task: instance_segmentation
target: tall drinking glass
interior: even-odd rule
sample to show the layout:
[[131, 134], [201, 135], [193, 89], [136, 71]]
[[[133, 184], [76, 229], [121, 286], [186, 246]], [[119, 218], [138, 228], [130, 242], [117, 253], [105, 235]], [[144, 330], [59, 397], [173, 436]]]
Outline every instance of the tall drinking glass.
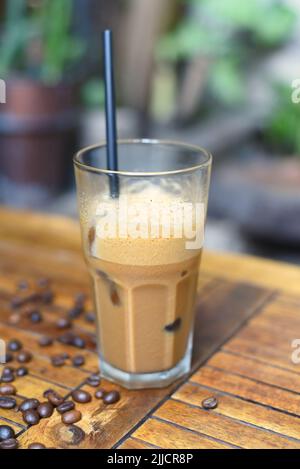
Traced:
[[[85, 257], [93, 282], [101, 372], [103, 376], [128, 388], [163, 387], [190, 371], [191, 360], [195, 301], [199, 266], [201, 257], [211, 166], [211, 155], [200, 147], [174, 142], [151, 140], [118, 141], [119, 171], [106, 170], [106, 145], [92, 146], [79, 152], [74, 159], [83, 247]], [[118, 194], [111, 190], [118, 187]]]

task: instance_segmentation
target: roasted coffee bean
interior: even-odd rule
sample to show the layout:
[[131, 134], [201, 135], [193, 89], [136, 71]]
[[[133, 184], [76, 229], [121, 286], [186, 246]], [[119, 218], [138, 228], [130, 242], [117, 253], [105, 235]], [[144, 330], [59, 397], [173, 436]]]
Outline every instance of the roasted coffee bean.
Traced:
[[47, 290], [40, 293], [41, 301], [45, 304], [51, 304], [53, 302], [54, 296], [53, 292], [51, 290]]
[[46, 446], [40, 443], [31, 443], [28, 447], [28, 449], [35, 449], [33, 450], [40, 449], [46, 449]]
[[74, 338], [74, 334], [70, 332], [68, 332], [64, 334], [57, 338], [58, 342], [59, 342], [65, 345], [73, 345]]
[[94, 323], [96, 321], [96, 317], [94, 312], [87, 312], [85, 315], [85, 320], [90, 323]]
[[98, 387], [100, 385], [101, 379], [99, 375], [91, 375], [91, 376], [87, 378], [86, 383], [91, 386], [94, 387]]
[[24, 367], [19, 367], [16, 371], [16, 373], [17, 377], [21, 377], [25, 376], [29, 373], [28, 368]]
[[21, 297], [17, 296], [16, 296], [14, 297], [13, 297], [10, 303], [11, 308], [13, 309], [20, 308], [18, 307], [22, 306], [23, 300]]
[[2, 441], [7, 440], [11, 438], [15, 438], [15, 434], [14, 429], [7, 425], [0, 425], [0, 441]]
[[17, 403], [16, 404], [16, 399], [11, 397], [4, 396], [2, 397], [1, 395], [0, 400], [0, 409], [11, 409], [15, 408]]
[[63, 403], [64, 402], [64, 398], [57, 393], [57, 392], [53, 390], [49, 390], [44, 393], [44, 397], [46, 397], [51, 404], [55, 407], [57, 407]]
[[216, 397], [212, 396], [212, 397], [207, 398], [202, 401], [202, 406], [205, 410], [209, 410], [214, 409], [218, 406], [218, 401]]
[[0, 442], [0, 449], [17, 449], [18, 447], [18, 442], [15, 438], [11, 438]]
[[76, 306], [75, 306], [69, 310], [68, 315], [68, 316], [71, 320], [76, 319], [81, 315], [83, 311], [83, 307], [80, 305]]
[[8, 352], [7, 351], [5, 358], [5, 363], [9, 363], [14, 360], [12, 359], [14, 358], [12, 353]]
[[50, 284], [50, 282], [48, 278], [42, 278], [38, 279], [36, 284], [37, 284], [38, 287], [44, 288], [49, 286]]
[[74, 347], [82, 349], [85, 348], [86, 345], [86, 341], [82, 338], [78, 336], [75, 336], [73, 340], [72, 344]]
[[103, 388], [101, 388], [97, 390], [94, 395], [96, 399], [103, 399], [104, 396], [106, 392]]
[[73, 366], [78, 367], [79, 367], [85, 364], [85, 360], [84, 356], [80, 355], [78, 355], [73, 357], [72, 362]]
[[72, 325], [70, 321], [68, 320], [70, 319], [65, 318], [61, 318], [57, 321], [56, 325], [58, 329], [67, 329], [71, 327]]
[[54, 406], [48, 401], [49, 402], [44, 402], [40, 404], [37, 408], [37, 411], [40, 417], [43, 418], [48, 418], [52, 415], [54, 410]]
[[70, 358], [70, 357], [69, 353], [65, 352], [64, 352], [60, 354], [62, 358], [64, 358], [66, 360]]
[[70, 425], [75, 423], [81, 420], [82, 416], [81, 412], [75, 409], [73, 410], [72, 410], [63, 414], [62, 415], [62, 422], [67, 425]]
[[182, 318], [177, 318], [174, 322], [170, 324], [165, 326], [165, 331], [170, 332], [174, 332], [178, 330], [180, 328], [182, 320], [180, 319]]
[[4, 384], [0, 385], [0, 395], [5, 396], [11, 395], [15, 395], [16, 393], [16, 389], [13, 385], [9, 384]]
[[54, 367], [60, 367], [64, 365], [65, 363], [65, 357], [61, 355], [57, 355], [52, 357], [51, 358], [51, 362]]
[[39, 400], [33, 398], [31, 399], [25, 399], [21, 404], [19, 407], [19, 411], [20, 410], [23, 412], [25, 412], [29, 410], [33, 410], [37, 409], [40, 404]]
[[14, 381], [15, 379], [14, 373], [12, 371], [11, 373], [7, 373], [1, 376], [1, 382], [4, 383], [10, 383]]
[[38, 342], [41, 347], [45, 347], [49, 346], [53, 344], [53, 339], [51, 337], [47, 336], [44, 336], [40, 338]]
[[27, 290], [29, 288], [29, 284], [26, 280], [22, 280], [17, 284], [17, 288], [20, 290]]
[[8, 343], [8, 349], [13, 352], [21, 350], [23, 346], [21, 342], [15, 338]]
[[92, 398], [91, 394], [83, 390], [76, 390], [72, 392], [71, 395], [74, 401], [80, 403], [86, 403], [90, 402]]
[[39, 300], [41, 298], [39, 293], [38, 292], [34, 292], [26, 296], [21, 296], [23, 297], [18, 296], [14, 297], [11, 302], [11, 308], [15, 309], [25, 305], [32, 302]]
[[23, 413], [23, 419], [25, 423], [31, 426], [37, 425], [39, 423], [40, 419], [40, 417], [37, 411], [32, 409], [33, 410], [29, 410]]
[[105, 393], [105, 395], [103, 397], [103, 402], [106, 404], [113, 404], [119, 401], [120, 399], [120, 395], [118, 391], [112, 391]]
[[9, 375], [14, 373], [14, 368], [10, 367], [6, 367], [8, 366], [4, 367], [4, 368], [2, 372], [2, 376], [4, 376]]
[[65, 401], [56, 408], [57, 411], [61, 414], [68, 412], [74, 409], [75, 407], [75, 406], [74, 402], [70, 401]]
[[39, 323], [41, 322], [43, 318], [41, 312], [37, 310], [33, 310], [28, 314], [29, 318], [32, 323]]
[[24, 351], [26, 350], [19, 352], [17, 356], [17, 361], [20, 363], [27, 363], [31, 361], [32, 359], [32, 354], [28, 351]]

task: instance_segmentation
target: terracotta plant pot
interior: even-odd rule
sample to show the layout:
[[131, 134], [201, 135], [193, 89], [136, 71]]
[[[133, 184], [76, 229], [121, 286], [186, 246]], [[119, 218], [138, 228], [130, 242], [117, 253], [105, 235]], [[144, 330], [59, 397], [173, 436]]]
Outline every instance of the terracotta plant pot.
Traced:
[[7, 80], [7, 95], [6, 104], [0, 105], [0, 155], [1, 187], [2, 197], [6, 202], [21, 206], [40, 206], [54, 194], [58, 192], [68, 184], [68, 175], [71, 171], [72, 157], [75, 149], [79, 118], [76, 105], [77, 87], [63, 84], [51, 87], [32, 80], [20, 79]]

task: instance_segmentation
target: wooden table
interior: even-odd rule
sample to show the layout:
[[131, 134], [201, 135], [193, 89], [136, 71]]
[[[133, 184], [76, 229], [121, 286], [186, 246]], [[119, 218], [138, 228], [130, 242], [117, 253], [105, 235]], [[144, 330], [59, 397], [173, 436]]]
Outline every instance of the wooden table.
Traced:
[[[38, 426], [26, 428], [19, 412], [11, 410], [0, 411], [0, 424], [9, 423], [16, 429], [21, 448], [27, 448], [32, 441], [42, 442], [48, 447], [73, 448], [300, 448], [300, 364], [294, 364], [291, 359], [293, 339], [300, 339], [300, 269], [294, 266], [245, 256], [205, 252], [199, 284], [193, 373], [185, 380], [162, 390], [121, 391], [122, 399], [116, 404], [108, 407], [94, 398], [91, 403], [78, 406], [83, 413], [83, 419], [77, 424], [86, 434], [83, 440], [77, 428], [63, 426], [56, 411], [50, 419], [41, 420]], [[18, 338], [35, 354], [30, 367], [30, 374], [15, 381], [19, 402], [24, 397], [42, 398], [43, 391], [51, 386], [66, 397], [75, 387], [89, 389], [85, 383], [87, 377], [99, 368], [93, 340], [94, 326], [81, 318], [75, 321], [75, 330], [87, 340], [88, 348], [82, 352], [87, 360], [83, 368], [74, 368], [70, 364], [55, 369], [50, 363], [49, 356], [66, 351], [71, 355], [82, 353], [72, 347], [55, 342], [49, 349], [42, 349], [37, 343], [42, 334], [57, 334], [55, 323], [58, 317], [72, 306], [75, 292], [89, 292], [89, 281], [82, 258], [77, 223], [64, 218], [9, 211], [2, 209], [0, 213], [0, 339]], [[53, 305], [40, 306], [44, 319], [40, 324], [31, 324], [25, 313], [11, 312], [10, 303], [16, 291], [16, 283], [25, 278], [34, 281], [42, 276], [51, 278], [56, 300]], [[220, 403], [215, 410], [205, 411], [201, 406], [202, 399], [216, 395]], [[116, 385], [104, 381], [103, 386], [107, 389], [119, 389]]]

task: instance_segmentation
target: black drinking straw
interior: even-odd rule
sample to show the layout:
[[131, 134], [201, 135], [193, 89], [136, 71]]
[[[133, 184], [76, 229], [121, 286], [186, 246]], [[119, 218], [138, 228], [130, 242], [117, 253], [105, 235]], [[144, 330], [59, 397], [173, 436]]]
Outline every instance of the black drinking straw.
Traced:
[[[105, 103], [106, 125], [107, 155], [107, 170], [118, 171], [117, 137], [116, 122], [115, 90], [114, 80], [113, 59], [112, 30], [106, 30], [102, 32], [103, 46], [104, 77], [105, 87]], [[109, 176], [110, 194], [112, 198], [118, 198], [119, 194], [119, 180], [117, 175], [112, 174]]]

